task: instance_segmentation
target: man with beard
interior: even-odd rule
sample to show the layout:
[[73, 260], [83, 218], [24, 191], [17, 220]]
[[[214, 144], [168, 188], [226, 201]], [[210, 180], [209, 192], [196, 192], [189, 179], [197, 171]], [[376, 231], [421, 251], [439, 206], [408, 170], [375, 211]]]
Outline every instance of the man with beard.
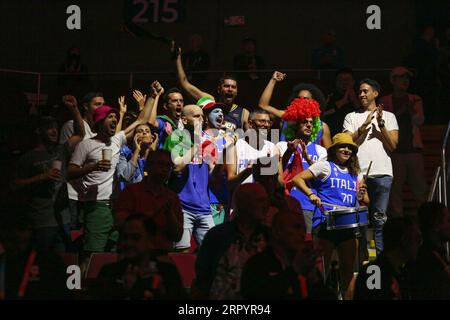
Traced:
[[[93, 114], [97, 108], [105, 104], [104, 98], [102, 92], [89, 92], [83, 97], [81, 105], [80, 112], [83, 117], [83, 124], [85, 132], [84, 140], [90, 139], [96, 135], [94, 128]], [[75, 185], [80, 182], [76, 180], [67, 181], [67, 187], [69, 200], [70, 220], [70, 226], [72, 230], [77, 230], [81, 228], [84, 220], [84, 215], [80, 204], [78, 201], [78, 194]], [[61, 127], [59, 139], [59, 144], [63, 144], [74, 134], [74, 124], [72, 120], [69, 120]]]
[[249, 122], [249, 130], [247, 130], [244, 137], [237, 140], [235, 145], [231, 147], [227, 153], [227, 178], [230, 185], [233, 188], [240, 184], [256, 182], [253, 175], [254, 171], [258, 175], [273, 175], [278, 173], [279, 184], [283, 184], [281, 160], [280, 161], [279, 150], [273, 142], [267, 140], [271, 124], [270, 116], [267, 112], [261, 109], [256, 109], [250, 113]]
[[175, 249], [181, 251], [185, 251], [190, 248], [191, 238], [193, 232], [200, 246], [207, 231], [214, 226], [214, 222], [211, 213], [208, 191], [209, 175], [212, 171], [214, 166], [212, 159], [203, 153], [202, 147], [205, 140], [202, 130], [203, 122], [203, 112], [201, 108], [195, 105], [187, 105], [183, 110], [182, 121], [185, 129], [174, 131], [166, 141], [164, 148], [171, 152], [172, 160], [174, 164], [174, 171], [169, 181], [169, 187], [178, 194], [182, 206], [184, 221], [184, 231], [181, 240], [174, 245]]
[[377, 106], [376, 101], [381, 89], [379, 84], [375, 81], [371, 79], [365, 79], [360, 82], [359, 89], [359, 98], [363, 109], [358, 111], [349, 113], [345, 118], [343, 128], [344, 132], [351, 134], [353, 139], [359, 147], [358, 156], [362, 174], [366, 174], [371, 162], [372, 164], [366, 183], [368, 190], [370, 201], [370, 205], [369, 209], [371, 221], [375, 231], [375, 241], [377, 253], [383, 252], [383, 243], [382, 228], [387, 218], [386, 213], [393, 176], [392, 164], [390, 154], [397, 148], [398, 140], [398, 131], [399, 129], [395, 115], [384, 110], [382, 105]]
[[[229, 131], [233, 131], [237, 129], [247, 129], [248, 127], [249, 112], [247, 109], [240, 107], [234, 103], [238, 93], [238, 87], [237, 80], [231, 76], [224, 76], [219, 81], [218, 88], [217, 86], [218, 102], [224, 103], [226, 107], [226, 111], [224, 109], [225, 121], [224, 125]], [[187, 91], [190, 96], [196, 101], [200, 101], [196, 104], [202, 104], [201, 99], [214, 100], [212, 95], [202, 91], [188, 81], [187, 77], [183, 68], [181, 57], [181, 48], [177, 48], [173, 44], [172, 51], [176, 61], [177, 77], [183, 89]]]
[[184, 100], [180, 90], [177, 88], [171, 88], [162, 96], [164, 114], [157, 116], [157, 98], [164, 93], [164, 89], [157, 80], [151, 85], [152, 93], [151, 98], [147, 100], [146, 105], [152, 109], [149, 122], [153, 127], [157, 129], [158, 137], [158, 149], [163, 149], [167, 137], [174, 131], [178, 129], [183, 129], [183, 124], [181, 120], [182, 112], [184, 105]]
[[68, 230], [61, 230], [61, 225], [68, 229], [69, 218], [66, 201], [57, 201], [68, 197], [66, 189], [62, 188], [66, 178], [66, 165], [75, 145], [81, 141], [85, 133], [82, 119], [74, 96], [63, 96], [63, 102], [73, 115], [74, 134], [63, 144], [58, 144], [58, 126], [55, 118], [44, 116], [39, 119], [36, 128], [36, 133], [38, 137], [38, 142], [36, 148], [26, 154], [19, 160], [17, 168], [17, 176], [13, 184], [18, 188], [23, 188], [23, 192], [28, 195], [28, 212], [32, 220], [35, 233], [35, 240], [38, 250], [50, 250], [65, 251], [65, 241]]
[[84, 252], [101, 252], [114, 250], [118, 235], [113, 226], [113, 219], [111, 211], [111, 202], [116, 181], [115, 170], [119, 160], [121, 147], [126, 144], [126, 135], [132, 132], [136, 126], [145, 122], [150, 116], [150, 106], [146, 105], [135, 122], [124, 130], [116, 133], [116, 129], [120, 116], [118, 110], [104, 105], [95, 110], [93, 117], [96, 134], [93, 138], [82, 141], [75, 150], [68, 168], [68, 176], [72, 179], [81, 178], [81, 182], [78, 186], [79, 201], [81, 201], [85, 215], [84, 234]]
[[[283, 117], [292, 121], [296, 121], [298, 125], [296, 136], [294, 140], [288, 142], [282, 141], [277, 144], [282, 156], [282, 165], [285, 170], [285, 175], [289, 175], [292, 177], [304, 170], [308, 169], [313, 163], [326, 159], [327, 155], [326, 149], [310, 140], [313, 127], [313, 117], [320, 115], [319, 105], [314, 100], [296, 98], [290, 106], [288, 106]], [[306, 233], [311, 236], [312, 228], [312, 218], [314, 210], [314, 205], [309, 201], [308, 197], [295, 186], [290, 183], [289, 179], [285, 177], [286, 186], [286, 190], [292, 196], [298, 200], [302, 207], [306, 225]], [[315, 194], [316, 192], [312, 186], [309, 186]]]

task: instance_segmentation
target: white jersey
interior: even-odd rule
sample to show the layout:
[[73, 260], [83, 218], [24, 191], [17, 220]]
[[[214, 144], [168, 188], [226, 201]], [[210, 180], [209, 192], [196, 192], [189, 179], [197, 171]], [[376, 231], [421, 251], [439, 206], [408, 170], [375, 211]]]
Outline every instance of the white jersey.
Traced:
[[[262, 149], [258, 150], [249, 145], [244, 139], [239, 139], [236, 143], [236, 162], [237, 168], [236, 173], [238, 174], [243, 171], [247, 168], [249, 164], [255, 164], [259, 158], [274, 157], [279, 154], [278, 150], [275, 144], [269, 141], [264, 140], [264, 145]], [[255, 182], [253, 175], [248, 176], [242, 183], [242, 184]], [[274, 168], [275, 170], [274, 174], [278, 172], [278, 164], [277, 162]]]

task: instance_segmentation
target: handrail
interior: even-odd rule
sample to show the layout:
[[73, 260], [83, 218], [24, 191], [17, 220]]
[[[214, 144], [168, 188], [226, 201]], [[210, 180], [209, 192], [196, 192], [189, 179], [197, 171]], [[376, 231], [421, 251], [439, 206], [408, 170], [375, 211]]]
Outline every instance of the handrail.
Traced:
[[441, 154], [442, 152], [441, 167], [441, 176], [442, 190], [441, 188], [443, 202], [445, 206], [448, 206], [447, 191], [447, 179], [446, 175], [447, 171], [446, 168], [447, 164], [446, 159], [446, 149], [449, 135], [450, 131], [450, 121], [449, 121], [447, 129], [442, 147]]
[[[168, 69], [167, 71], [107, 71], [87, 72], [71, 73], [70, 75], [108, 75], [141, 74], [166, 74], [174, 72]], [[244, 70], [218, 69], [217, 70], [189, 71], [190, 74], [206, 74], [229, 73], [247, 73], [251, 72], [260, 73], [273, 73], [275, 69], [270, 69]], [[19, 70], [9, 69], [0, 69], [0, 71], [7, 72], [28, 74], [32, 74], [36, 75], [41, 74], [42, 76], [67, 75], [67, 73], [61, 72], [31, 72]], [[318, 73], [325, 72], [336, 72], [338, 69], [290, 69], [280, 68], [279, 71], [284, 72], [314, 72]], [[373, 71], [382, 72], [387, 71], [385, 72], [391, 71], [391, 68], [362, 68], [358, 69], [353, 69], [353, 72], [364, 72]]]
[[432, 185], [431, 185], [427, 200], [430, 202], [434, 200], [434, 198], [440, 174], [441, 166], [437, 167], [432, 181]]

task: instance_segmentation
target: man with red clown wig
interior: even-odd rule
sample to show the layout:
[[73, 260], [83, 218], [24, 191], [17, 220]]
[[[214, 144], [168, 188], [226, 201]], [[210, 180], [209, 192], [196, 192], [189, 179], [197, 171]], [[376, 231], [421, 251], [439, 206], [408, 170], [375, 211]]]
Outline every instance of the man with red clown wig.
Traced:
[[[314, 206], [302, 192], [294, 186], [291, 180], [296, 175], [302, 171], [307, 169], [314, 163], [326, 159], [327, 155], [327, 150], [320, 145], [313, 142], [321, 128], [320, 117], [320, 108], [318, 102], [312, 99], [296, 98], [292, 102], [284, 112], [283, 117], [287, 124], [286, 128], [284, 132], [287, 141], [279, 142], [277, 145], [282, 156], [282, 162], [284, 173], [284, 179], [286, 187], [286, 192], [298, 200], [303, 210], [307, 231], [307, 235], [311, 235]], [[314, 193], [315, 191], [313, 187], [309, 186]]]

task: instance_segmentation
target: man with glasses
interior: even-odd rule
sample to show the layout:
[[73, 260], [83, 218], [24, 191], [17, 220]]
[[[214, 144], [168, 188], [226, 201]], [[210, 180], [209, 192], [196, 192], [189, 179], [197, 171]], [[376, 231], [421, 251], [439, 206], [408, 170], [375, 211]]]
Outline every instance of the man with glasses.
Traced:
[[282, 182], [282, 171], [279, 151], [275, 144], [269, 140], [269, 135], [273, 137], [279, 135], [270, 135], [270, 131], [272, 124], [268, 112], [261, 109], [256, 109], [250, 113], [249, 120], [249, 130], [246, 131], [244, 137], [237, 140], [236, 144], [228, 149], [227, 158], [227, 175], [228, 181], [232, 187], [242, 184], [256, 182], [253, 174], [255, 170], [261, 170], [261, 174], [273, 175], [278, 174]]

